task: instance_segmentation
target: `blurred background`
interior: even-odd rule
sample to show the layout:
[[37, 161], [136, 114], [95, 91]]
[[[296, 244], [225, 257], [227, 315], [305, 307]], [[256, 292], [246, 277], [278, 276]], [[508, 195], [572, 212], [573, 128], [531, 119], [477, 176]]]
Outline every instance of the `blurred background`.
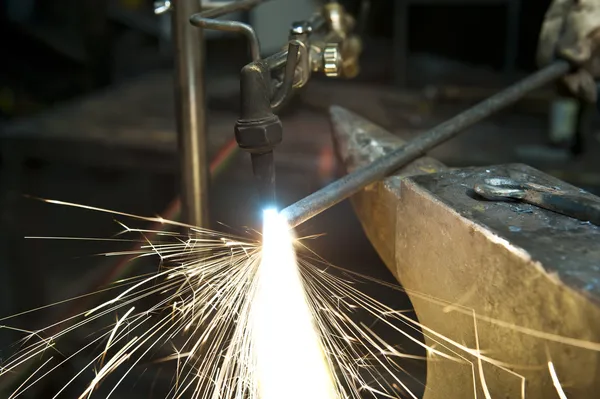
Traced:
[[[0, 172], [0, 234], [0, 316], [9, 315], [104, 287], [110, 279], [157, 270], [156, 258], [123, 266], [117, 259], [94, 255], [129, 248], [122, 243], [30, 239], [26, 236], [111, 237], [122, 229], [109, 215], [44, 203], [26, 196], [50, 198], [144, 215], [178, 219], [179, 167], [174, 115], [173, 58], [170, 15], [155, 15], [153, 0], [0, 0]], [[315, 77], [282, 114], [284, 142], [277, 150], [278, 193], [285, 204], [298, 200], [335, 178], [339, 172], [331, 142], [327, 108], [332, 104], [342, 105], [406, 138], [423, 131], [534, 70], [537, 35], [549, 1], [489, 0], [373, 0], [366, 15], [361, 1], [341, 1], [361, 20], [364, 45], [359, 78], [347, 81]], [[552, 86], [532, 94], [511, 108], [437, 149], [432, 155], [450, 166], [470, 166], [524, 162], [594, 193], [600, 193], [599, 134], [596, 112], [558, 95]], [[211, 169], [210, 208], [215, 229], [237, 231], [246, 226], [259, 229], [258, 206], [248, 156], [238, 151], [232, 136], [239, 106], [239, 69], [250, 61], [245, 40], [235, 35], [210, 32], [206, 36], [206, 71]], [[300, 227], [300, 234], [327, 233], [309, 244], [318, 254], [334, 264], [388, 281], [394, 281], [365, 237], [347, 200]], [[319, 4], [309, 0], [275, 0], [256, 9], [229, 17], [248, 22], [256, 29], [266, 56], [284, 46], [291, 22], [308, 18]], [[118, 397], [151, 397], [156, 381], [169, 382], [169, 366], [162, 366], [164, 381], [149, 371], [138, 385], [135, 378]], [[32, 330], [73, 312], [70, 306], [62, 306], [19, 319], [18, 326]], [[368, 286], [363, 289], [395, 308], [411, 308], [407, 298]], [[15, 349], [9, 345], [23, 335], [0, 329], [0, 359]], [[423, 382], [423, 368], [414, 364], [414, 374]], [[78, 342], [60, 343], [74, 348], [86, 341], [84, 333]], [[43, 384], [31, 397], [46, 397]], [[398, 341], [417, 354], [419, 349]]]

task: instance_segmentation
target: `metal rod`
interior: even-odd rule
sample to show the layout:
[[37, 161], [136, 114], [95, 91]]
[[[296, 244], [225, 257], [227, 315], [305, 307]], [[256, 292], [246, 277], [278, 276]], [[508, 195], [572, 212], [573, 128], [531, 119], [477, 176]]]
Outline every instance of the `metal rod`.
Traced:
[[220, 8], [226, 6], [230, 6], [232, 3], [232, 1], [226, 0], [216, 0], [218, 1], [210, 0], [204, 0], [202, 6], [202, 10], [209, 11]]
[[194, 28], [188, 21], [192, 14], [199, 13], [201, 9], [201, 0], [179, 0], [173, 3], [172, 17], [173, 35], [175, 51], [175, 83], [176, 117], [179, 151], [181, 164], [182, 202], [183, 217], [186, 223], [201, 227], [208, 227], [208, 184], [209, 180], [207, 158], [207, 152], [206, 101], [204, 69], [204, 39], [202, 30]]
[[292, 41], [288, 44], [288, 48], [285, 66], [284, 76], [282, 84], [271, 103], [272, 108], [275, 110], [279, 110], [284, 103], [289, 99], [292, 93], [297, 61], [298, 61], [298, 53], [300, 45], [299, 41]]
[[438, 145], [452, 138], [467, 128], [514, 103], [528, 93], [566, 74], [570, 69], [570, 65], [566, 62], [560, 61], [546, 67], [445, 122], [413, 139], [404, 146], [364, 167], [360, 168], [329, 185], [291, 205], [281, 211], [282, 215], [286, 218], [291, 227], [295, 227], [349, 197], [366, 186], [388, 175], [396, 170], [418, 158]]
[[248, 10], [263, 3], [272, 0], [242, 0], [240, 1], [213, 1], [203, 2], [202, 7], [203, 11], [200, 17], [207, 18], [217, 18], [224, 15], [240, 11]]
[[258, 38], [254, 30], [250, 25], [237, 21], [226, 21], [208, 18], [205, 17], [201, 14], [196, 14], [191, 16], [189, 20], [191, 24], [197, 27], [219, 31], [239, 33], [243, 34], [248, 40], [253, 61], [256, 61], [260, 60], [260, 46]]
[[270, 71], [278, 69], [286, 65], [288, 54], [288, 50], [286, 49], [273, 54], [265, 58], [264, 57], [264, 61], [267, 65]]

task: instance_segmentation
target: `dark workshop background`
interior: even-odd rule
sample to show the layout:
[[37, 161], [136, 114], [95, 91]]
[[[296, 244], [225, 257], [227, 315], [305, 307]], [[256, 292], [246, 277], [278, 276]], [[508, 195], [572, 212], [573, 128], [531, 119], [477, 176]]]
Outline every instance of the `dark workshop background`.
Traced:
[[[0, 0], [0, 142], [1, 164], [0, 317], [100, 288], [117, 261], [94, 255], [128, 248], [120, 243], [25, 239], [29, 236], [110, 237], [121, 230], [111, 215], [48, 204], [25, 196], [45, 197], [139, 214], [169, 216], [168, 206], [178, 193], [179, 182], [175, 132], [169, 16], [154, 16], [150, 0]], [[283, 114], [284, 142], [276, 153], [279, 194], [283, 203], [291, 203], [329, 182], [338, 174], [331, 144], [327, 107], [339, 103], [405, 137], [428, 128], [534, 69], [538, 30], [549, 1], [469, 1], [467, 6], [459, 0], [434, 2], [373, 0], [363, 28], [364, 48], [360, 77], [353, 81], [329, 80], [316, 76]], [[574, 103], [558, 98], [552, 86], [434, 151], [433, 155], [451, 166], [524, 162], [597, 193], [600, 187], [597, 151], [600, 137], [594, 112], [583, 129], [577, 125], [558, 134], [550, 116], [563, 120]], [[212, 157], [232, 138], [238, 103], [238, 71], [248, 60], [245, 41], [237, 36], [210, 34], [207, 44], [207, 89], [209, 100], [209, 151]], [[394, 281], [368, 242], [347, 200], [301, 227], [301, 234], [327, 233], [311, 243], [317, 252], [332, 263], [388, 281]], [[237, 153], [221, 164], [211, 184], [211, 218], [236, 231], [245, 226], [259, 228], [256, 198], [246, 154]], [[60, 307], [19, 319], [18, 326], [32, 330], [47, 324], [70, 310]], [[235, 17], [267, 27], [270, 21], [287, 18], [286, 24], [310, 15], [244, 13]], [[365, 286], [365, 290], [396, 309], [410, 307], [407, 298], [383, 293], [377, 287]], [[0, 329], [0, 360], [8, 355], [19, 334]], [[136, 384], [134, 379], [118, 398], [146, 397], [152, 384]], [[157, 261], [150, 259], [126, 270], [124, 276], [156, 270]], [[286, 43], [285, 31], [278, 37], [264, 37], [264, 42]], [[72, 342], [60, 343], [73, 349], [85, 341], [83, 334]], [[352, 12], [360, 11], [360, 1], [345, 1]], [[423, 380], [423, 365], [411, 364], [417, 377]], [[41, 385], [30, 397], [43, 397], [47, 386]], [[76, 366], [71, 365], [53, 382], [57, 384]], [[399, 345], [420, 354], [413, 344], [397, 341]], [[170, 380], [169, 370], [163, 370], [163, 384]], [[273, 0], [285, 4], [299, 0]]]

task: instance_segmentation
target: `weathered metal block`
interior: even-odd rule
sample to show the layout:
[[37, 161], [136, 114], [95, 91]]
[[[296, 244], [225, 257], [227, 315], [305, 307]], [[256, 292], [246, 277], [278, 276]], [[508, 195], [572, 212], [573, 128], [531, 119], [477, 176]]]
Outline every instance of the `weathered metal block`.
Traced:
[[[467, 398], [484, 396], [482, 380], [473, 351], [478, 347], [484, 355], [498, 364], [482, 361], [482, 375], [493, 398], [545, 398], [558, 397], [548, 369], [548, 361], [552, 362], [569, 398], [592, 398], [600, 389], [600, 227], [526, 204], [484, 201], [473, 193], [473, 186], [488, 177], [508, 177], [556, 187], [575, 195], [592, 196], [526, 165], [510, 165], [449, 170], [434, 159], [421, 158], [392, 176], [365, 188], [351, 199], [367, 235], [386, 264], [409, 294], [424, 330], [426, 343], [464, 361], [460, 362], [429, 356], [425, 398]], [[379, 127], [347, 111], [341, 116], [339, 108], [334, 116], [334, 130], [338, 151], [349, 172], [401, 146], [403, 142]], [[455, 342], [449, 345], [440, 335]]]

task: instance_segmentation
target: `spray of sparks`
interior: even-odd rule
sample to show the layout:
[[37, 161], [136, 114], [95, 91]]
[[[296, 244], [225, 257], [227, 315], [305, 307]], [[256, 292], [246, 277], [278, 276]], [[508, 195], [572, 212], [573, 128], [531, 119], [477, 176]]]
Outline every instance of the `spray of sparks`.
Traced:
[[[258, 385], [258, 396], [262, 399], [278, 399], [284, 396], [290, 399], [334, 399], [338, 396], [334, 381], [321, 339], [317, 330], [297, 265], [291, 232], [284, 219], [274, 210], [265, 211], [263, 238], [263, 254], [256, 280], [257, 287], [252, 299], [250, 319], [253, 352], [255, 360], [254, 368]], [[311, 381], [305, 384], [297, 384], [297, 381]], [[288, 348], [284, 353], [281, 348]]]
[[[164, 398], [223, 399], [280, 399], [339, 399], [417, 397], [408, 387], [402, 361], [424, 358], [405, 353], [376, 334], [371, 327], [353, 317], [359, 311], [424, 348], [430, 361], [437, 359], [468, 364], [472, 369], [475, 398], [478, 383], [486, 398], [492, 397], [486, 385], [482, 364], [487, 363], [514, 375], [525, 391], [525, 379], [482, 353], [479, 347], [471, 348], [447, 338], [414, 320], [403, 311], [395, 310], [361, 292], [356, 283], [360, 279], [376, 282], [365, 276], [342, 277], [329, 271], [340, 270], [313, 255], [297, 258], [296, 249], [303, 246], [276, 211], [265, 211], [262, 241], [229, 236], [157, 218], [140, 219], [189, 228], [189, 235], [124, 227], [123, 233], [141, 236], [139, 250], [114, 255], [159, 256], [161, 263], [157, 273], [119, 281], [103, 292], [117, 290], [117, 294], [97, 306], [39, 330], [26, 332], [13, 327], [3, 326], [26, 333], [20, 349], [0, 365], [0, 382], [29, 369], [8, 394], [7, 399], [24, 397], [66, 364], [77, 363], [77, 368], [69, 380], [54, 390], [49, 398], [73, 398], [72, 389], [85, 385], [75, 396], [79, 399], [98, 397], [110, 398], [126, 381], [144, 373], [150, 363], [169, 363], [174, 375]], [[85, 344], [67, 353], [59, 343], [98, 323], [104, 328], [86, 330]], [[552, 362], [548, 362], [548, 371], [560, 397], [565, 397]], [[410, 330], [420, 330], [435, 345], [425, 346]], [[598, 344], [571, 340], [570, 344], [598, 351]], [[131, 217], [138, 216], [54, 201], [48, 201]], [[560, 337], [545, 335], [540, 338], [561, 342]], [[468, 313], [473, 311], [456, 306], [454, 310]], [[14, 315], [0, 320], [5, 325]], [[473, 312], [475, 333], [478, 318]], [[160, 239], [145, 239], [153, 233]], [[520, 331], [535, 336], [536, 331]]]

